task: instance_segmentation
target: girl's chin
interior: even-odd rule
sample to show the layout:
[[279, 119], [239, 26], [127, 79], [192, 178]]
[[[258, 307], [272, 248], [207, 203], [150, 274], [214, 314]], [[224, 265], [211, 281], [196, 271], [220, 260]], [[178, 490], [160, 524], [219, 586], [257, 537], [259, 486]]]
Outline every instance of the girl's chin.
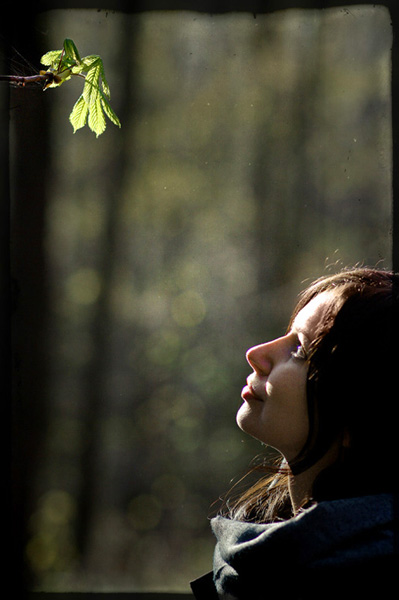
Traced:
[[254, 410], [245, 400], [240, 407], [237, 413], [236, 418], [236, 422], [239, 428], [246, 433], [255, 437], [254, 434], [254, 429], [259, 423], [259, 415], [256, 415]]

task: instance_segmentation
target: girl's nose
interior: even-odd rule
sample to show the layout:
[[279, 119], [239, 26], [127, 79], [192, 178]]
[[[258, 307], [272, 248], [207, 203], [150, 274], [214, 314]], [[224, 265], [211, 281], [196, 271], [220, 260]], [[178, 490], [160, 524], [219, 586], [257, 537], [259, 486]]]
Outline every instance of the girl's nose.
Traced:
[[270, 346], [270, 343], [265, 343], [253, 347], [248, 350], [246, 354], [246, 358], [248, 362], [255, 372], [259, 375], [268, 375], [272, 367], [272, 363], [270, 354], [269, 350]]

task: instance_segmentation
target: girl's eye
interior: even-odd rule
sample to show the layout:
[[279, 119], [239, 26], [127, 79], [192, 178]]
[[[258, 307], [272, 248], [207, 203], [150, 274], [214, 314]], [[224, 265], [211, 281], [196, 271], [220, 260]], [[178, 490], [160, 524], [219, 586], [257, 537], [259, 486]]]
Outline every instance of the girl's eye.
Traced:
[[291, 356], [296, 359], [301, 360], [307, 360], [307, 354], [302, 344], [298, 344], [295, 350], [291, 352]]

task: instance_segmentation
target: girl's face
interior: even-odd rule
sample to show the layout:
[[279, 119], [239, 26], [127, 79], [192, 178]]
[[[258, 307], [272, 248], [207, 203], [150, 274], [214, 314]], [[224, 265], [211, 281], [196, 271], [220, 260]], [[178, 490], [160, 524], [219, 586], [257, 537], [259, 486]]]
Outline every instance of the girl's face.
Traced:
[[237, 423], [241, 429], [255, 438], [281, 452], [288, 462], [297, 456], [307, 440], [309, 427], [306, 392], [307, 373], [308, 369], [307, 354], [311, 342], [315, 337], [317, 326], [324, 318], [331, 301], [331, 292], [323, 292], [311, 300], [297, 315], [288, 334], [270, 342], [258, 345], [248, 350], [246, 357], [253, 370], [241, 394], [244, 401], [237, 414]]

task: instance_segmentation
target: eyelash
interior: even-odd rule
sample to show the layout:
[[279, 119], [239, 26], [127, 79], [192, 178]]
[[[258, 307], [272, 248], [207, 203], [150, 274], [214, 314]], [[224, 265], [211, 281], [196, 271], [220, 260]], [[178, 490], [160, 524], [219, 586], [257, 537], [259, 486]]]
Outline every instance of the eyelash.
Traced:
[[296, 347], [296, 350], [291, 352], [292, 359], [293, 358], [299, 360], [307, 360], [308, 357], [306, 352], [302, 344], [298, 344]]

